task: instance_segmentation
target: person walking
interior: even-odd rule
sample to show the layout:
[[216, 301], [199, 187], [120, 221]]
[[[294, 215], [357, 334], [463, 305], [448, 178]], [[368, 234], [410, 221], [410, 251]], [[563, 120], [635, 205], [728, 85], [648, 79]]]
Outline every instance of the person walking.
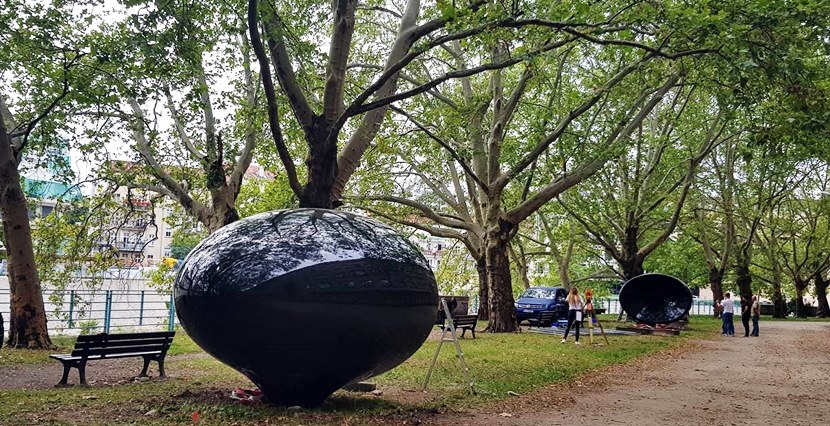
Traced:
[[753, 302], [751, 308], [752, 331], [750, 335], [755, 337], [759, 337], [759, 326], [760, 308], [760, 304], [757, 295], [753, 295]]
[[581, 298], [578, 293], [578, 289], [574, 286], [566, 298], [569, 308], [567, 319], [567, 327], [563, 338], [560, 343], [566, 343], [569, 332], [572, 326], [575, 327], [575, 344], [579, 345], [580, 326], [582, 319], [582, 313], [583, 303]]
[[724, 335], [729, 336], [734, 336], [734, 325], [733, 321], [734, 309], [734, 303], [729, 292], [724, 293], [724, 298], [721, 302], [722, 315], [723, 327]]
[[741, 299], [741, 319], [745, 332], [744, 337], [749, 337], [750, 330], [749, 328], [751, 304], [750, 299], [742, 296]]

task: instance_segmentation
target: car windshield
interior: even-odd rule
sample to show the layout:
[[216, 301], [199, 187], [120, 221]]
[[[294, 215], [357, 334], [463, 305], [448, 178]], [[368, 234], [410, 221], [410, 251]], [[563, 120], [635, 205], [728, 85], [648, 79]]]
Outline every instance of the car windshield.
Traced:
[[524, 291], [520, 297], [523, 298], [530, 298], [551, 299], [555, 299], [555, 290], [547, 289], [531, 288]]

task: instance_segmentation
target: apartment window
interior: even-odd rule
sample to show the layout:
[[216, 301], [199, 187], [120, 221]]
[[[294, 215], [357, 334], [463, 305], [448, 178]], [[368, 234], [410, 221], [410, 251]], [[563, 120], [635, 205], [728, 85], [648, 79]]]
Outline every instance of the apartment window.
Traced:
[[165, 232], [165, 237], [171, 237], [172, 235], [172, 231], [170, 229], [166, 229]]
[[148, 259], [152, 259], [155, 257], [152, 255], [148, 255], [147, 257]]

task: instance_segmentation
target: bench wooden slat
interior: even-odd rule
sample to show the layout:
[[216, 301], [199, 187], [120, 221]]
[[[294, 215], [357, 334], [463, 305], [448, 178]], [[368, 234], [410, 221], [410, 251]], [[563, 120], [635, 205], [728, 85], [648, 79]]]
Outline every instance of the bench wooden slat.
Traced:
[[113, 340], [103, 339], [96, 341], [83, 342], [75, 345], [75, 350], [90, 349], [94, 348], [107, 347], [129, 346], [140, 345], [160, 345], [158, 346], [168, 345], [172, 342], [172, 338], [152, 338], [148, 339], [121, 339]]
[[[161, 354], [161, 351], [143, 351], [141, 352], [131, 352], [116, 354], [106, 354], [106, 356], [96, 355], [92, 355], [85, 358], [88, 360], [113, 359], [119, 358], [143, 356], [148, 355], [157, 355]], [[66, 355], [57, 354], [53, 355], [48, 356], [54, 359], [68, 361], [82, 360], [85, 357]]]
[[169, 346], [151, 345], [136, 345], [132, 346], [109, 347], [103, 348], [94, 348], [83, 351], [73, 351], [72, 356], [84, 357], [83, 356], [91, 357], [99, 355], [120, 354], [124, 353], [147, 352], [161, 352], [166, 351]]
[[478, 315], [459, 315], [453, 318], [453, 327], [462, 329], [462, 338], [468, 329], [472, 332], [474, 339], [475, 337], [475, 328], [478, 319]]
[[132, 333], [120, 333], [110, 334], [102, 333], [98, 334], [80, 335], [77, 338], [76, 343], [97, 340], [101, 338], [107, 338], [108, 340], [137, 339], [143, 339], [165, 337], [174, 337], [175, 331], [167, 331], [163, 332]]
[[152, 337], [154, 338], [140, 339], [135, 338], [131, 339], [111, 339], [103, 338], [96, 340], [92, 341], [82, 342], [76, 343], [75, 347], [88, 347], [102, 344], [104, 343], [116, 345], [120, 344], [123, 342], [129, 343], [130, 342], [162, 343], [172, 341], [172, 338], [168, 337]]

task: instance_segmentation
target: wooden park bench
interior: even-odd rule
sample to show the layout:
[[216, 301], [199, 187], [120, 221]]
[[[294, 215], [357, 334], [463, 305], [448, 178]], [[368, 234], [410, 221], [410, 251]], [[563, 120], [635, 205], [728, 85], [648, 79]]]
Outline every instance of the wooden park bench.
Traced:
[[49, 357], [62, 362], [64, 369], [62, 379], [57, 386], [66, 386], [70, 369], [74, 367], [78, 369], [81, 385], [86, 385], [85, 372], [86, 362], [95, 360], [133, 357], [143, 357], [144, 365], [139, 377], [147, 377], [147, 372], [150, 362], [155, 360], [158, 364], [160, 377], [165, 377], [164, 360], [167, 352], [173, 340], [175, 332], [155, 332], [139, 333], [79, 335], [71, 354], [53, 354]]
[[465, 334], [468, 329], [470, 330], [474, 339], [475, 339], [475, 328], [477, 323], [478, 315], [458, 315], [453, 318], [453, 325], [455, 329], [462, 329], [462, 333], [461, 337], [463, 338]]

